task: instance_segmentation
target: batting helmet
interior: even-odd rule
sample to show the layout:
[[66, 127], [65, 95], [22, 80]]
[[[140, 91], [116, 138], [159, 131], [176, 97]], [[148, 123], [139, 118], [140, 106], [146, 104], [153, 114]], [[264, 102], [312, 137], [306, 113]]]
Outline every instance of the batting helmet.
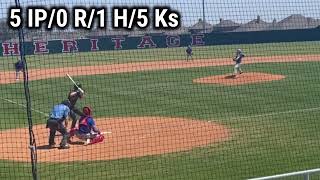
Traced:
[[83, 113], [87, 116], [91, 116], [92, 115], [92, 111], [91, 107], [87, 106], [86, 106], [84, 107], [83, 108]]

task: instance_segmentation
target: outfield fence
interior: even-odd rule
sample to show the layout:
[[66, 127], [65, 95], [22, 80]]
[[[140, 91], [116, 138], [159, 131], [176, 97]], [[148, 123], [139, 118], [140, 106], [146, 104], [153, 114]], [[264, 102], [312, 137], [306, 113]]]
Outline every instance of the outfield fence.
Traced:
[[[0, 179], [185, 179], [205, 179], [230, 180], [247, 179], [254, 180], [302, 178], [306, 179], [319, 178], [320, 146], [319, 102], [320, 36], [320, 1], [299, 2], [294, 0], [229, 0], [188, 0], [180, 1], [156, 0], [134, 1], [116, 0], [69, 0], [16, 0], [0, 2], [0, 113], [2, 117], [0, 121]], [[165, 9], [163, 21], [159, 12]]]

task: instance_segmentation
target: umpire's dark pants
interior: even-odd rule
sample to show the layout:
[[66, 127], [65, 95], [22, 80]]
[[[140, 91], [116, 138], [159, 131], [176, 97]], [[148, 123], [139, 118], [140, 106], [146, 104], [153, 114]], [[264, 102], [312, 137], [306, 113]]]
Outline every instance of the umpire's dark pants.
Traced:
[[60, 146], [64, 146], [66, 145], [68, 140], [68, 136], [69, 136], [66, 128], [63, 123], [63, 120], [51, 119], [51, 118], [47, 120], [47, 128], [51, 129], [50, 130], [49, 141], [49, 145], [53, 145], [56, 143], [54, 142], [56, 131], [60, 132], [62, 135], [62, 139], [60, 145]]

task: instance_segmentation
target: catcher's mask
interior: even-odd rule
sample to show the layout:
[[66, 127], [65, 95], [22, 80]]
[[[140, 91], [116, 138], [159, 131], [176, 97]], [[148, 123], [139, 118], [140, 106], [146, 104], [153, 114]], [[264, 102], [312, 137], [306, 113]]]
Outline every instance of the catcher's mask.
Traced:
[[91, 116], [92, 114], [92, 109], [90, 107], [86, 106], [84, 107], [83, 108], [83, 113], [87, 116]]

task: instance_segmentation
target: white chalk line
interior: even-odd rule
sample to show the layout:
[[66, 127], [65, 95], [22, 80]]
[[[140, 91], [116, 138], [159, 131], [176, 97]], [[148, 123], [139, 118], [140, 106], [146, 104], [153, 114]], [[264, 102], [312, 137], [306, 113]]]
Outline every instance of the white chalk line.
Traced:
[[[315, 107], [313, 108], [298, 109], [279, 112], [266, 113], [262, 114], [248, 116], [244, 116], [229, 118], [227, 118], [233, 120], [240, 119], [247, 119], [263, 117], [273, 116], [275, 115], [286, 114], [302, 112], [308, 112], [320, 110], [320, 107]], [[10, 103], [18, 105], [26, 108], [26, 105], [20, 104], [14, 101], [4, 98], [0, 98], [1, 99]], [[45, 113], [41, 111], [31, 108], [31, 110], [38, 113], [43, 115], [47, 117], [49, 117], [48, 114]], [[103, 132], [101, 133], [103, 134], [110, 134], [113, 132], [107, 131]]]
[[[27, 108], [27, 106], [14, 101], [9, 99], [4, 98], [0, 98], [2, 100], [10, 103], [13, 104], [26, 108]], [[31, 108], [31, 110], [38, 113], [43, 115], [47, 117], [49, 117], [49, 115], [41, 111]]]
[[262, 114], [247, 116], [243, 116], [230, 118], [228, 118], [233, 120], [236, 119], [246, 119], [255, 118], [271, 116], [283, 114], [297, 113], [300, 112], [307, 112], [320, 110], [320, 107], [313, 107], [315, 108], [310, 108], [300, 109], [284, 111], [280, 112], [275, 112]]
[[110, 131], [104, 131], [106, 132], [101, 132], [101, 134], [112, 134], [112, 132]]

